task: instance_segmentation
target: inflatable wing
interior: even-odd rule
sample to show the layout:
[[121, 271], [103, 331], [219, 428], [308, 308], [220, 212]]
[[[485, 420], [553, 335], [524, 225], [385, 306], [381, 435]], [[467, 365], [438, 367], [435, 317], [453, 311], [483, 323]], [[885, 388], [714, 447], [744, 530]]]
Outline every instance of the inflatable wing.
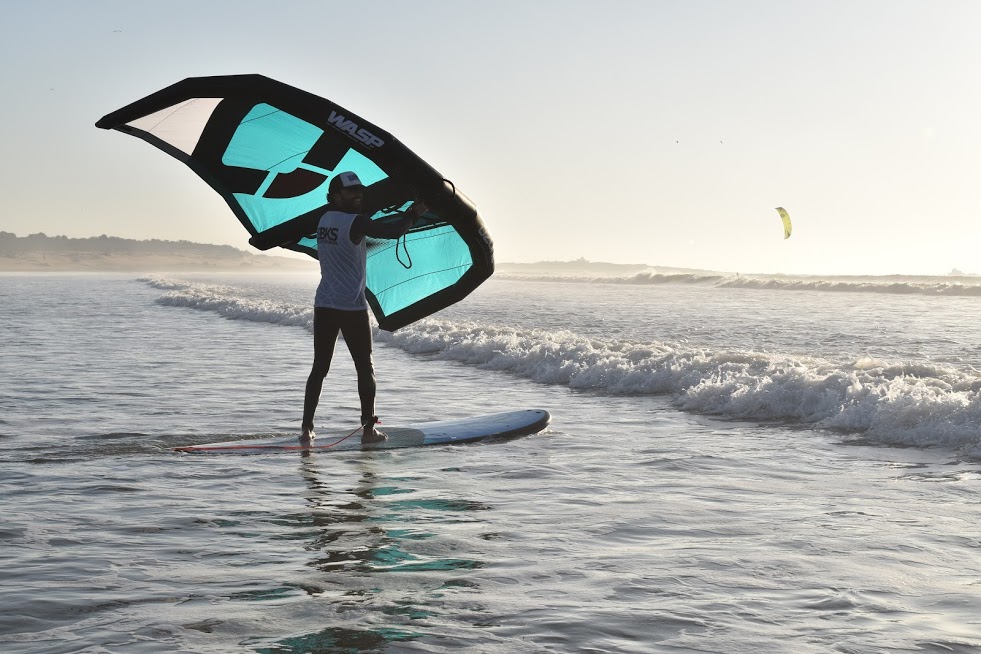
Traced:
[[464, 298], [493, 273], [493, 244], [473, 204], [453, 184], [387, 132], [330, 101], [260, 75], [188, 78], [103, 117], [95, 126], [139, 137], [185, 164], [221, 195], [251, 236], [250, 243], [262, 251], [279, 245], [317, 258], [314, 228], [325, 208], [328, 183], [337, 172], [354, 171], [365, 185], [364, 211], [379, 221], [407, 207], [413, 199], [424, 200], [430, 209], [400, 242], [384, 242], [382, 247], [369, 247], [366, 296], [381, 328], [390, 331], [414, 322]]
[[785, 240], [791, 236], [792, 228], [791, 220], [789, 215], [785, 209], [781, 207], [777, 207], [776, 210], [780, 216], [783, 224], [784, 230], [784, 234]]

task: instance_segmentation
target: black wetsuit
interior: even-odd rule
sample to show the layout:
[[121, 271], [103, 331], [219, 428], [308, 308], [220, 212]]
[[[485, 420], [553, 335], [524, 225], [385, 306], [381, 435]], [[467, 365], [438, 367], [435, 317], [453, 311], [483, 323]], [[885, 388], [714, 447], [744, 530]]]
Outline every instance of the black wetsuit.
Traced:
[[[376, 385], [371, 354], [372, 350], [372, 338], [367, 308], [348, 308], [342, 303], [343, 308], [316, 306], [314, 310], [314, 362], [306, 384], [302, 424], [303, 428], [313, 428], [313, 419], [318, 405], [324, 378], [329, 372], [338, 333], [342, 334], [353, 359], [357, 374], [362, 424], [375, 422], [374, 408]], [[384, 223], [370, 220], [367, 216], [359, 215], [349, 225], [349, 239], [359, 250], [362, 260], [358, 263], [363, 267], [364, 247], [364, 238], [395, 239], [407, 232], [416, 218], [411, 214], [403, 214], [395, 219]], [[322, 288], [332, 283], [330, 267], [322, 264], [323, 279], [318, 294], [318, 304]], [[325, 252], [320, 246], [322, 239], [342, 236], [329, 230], [318, 229], [318, 252]], [[364, 301], [362, 296], [360, 304], [355, 298], [351, 307], [357, 307]], [[338, 211], [333, 205], [328, 205], [327, 212]]]

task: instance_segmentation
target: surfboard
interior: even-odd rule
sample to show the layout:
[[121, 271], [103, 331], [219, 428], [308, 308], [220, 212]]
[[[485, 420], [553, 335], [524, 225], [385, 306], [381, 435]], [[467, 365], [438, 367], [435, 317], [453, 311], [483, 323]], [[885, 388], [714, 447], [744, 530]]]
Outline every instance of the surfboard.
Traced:
[[465, 443], [491, 438], [515, 437], [541, 432], [550, 422], [550, 415], [547, 411], [538, 409], [525, 409], [452, 420], [425, 422], [407, 426], [380, 427], [389, 436], [386, 441], [361, 445], [359, 432], [347, 437], [351, 431], [335, 431], [318, 433], [316, 439], [309, 445], [301, 445], [297, 436], [257, 439], [177, 447], [172, 450], [183, 453], [218, 454], [254, 454], [296, 451], [325, 452], [393, 449], [444, 444]]

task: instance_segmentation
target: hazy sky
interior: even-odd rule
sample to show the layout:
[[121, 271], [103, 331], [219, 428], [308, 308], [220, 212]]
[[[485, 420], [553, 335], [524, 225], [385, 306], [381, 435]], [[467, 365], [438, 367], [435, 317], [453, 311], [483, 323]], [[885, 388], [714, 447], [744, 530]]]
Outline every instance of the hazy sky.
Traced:
[[[0, 230], [80, 237], [100, 234], [230, 244], [247, 250], [247, 234], [217, 194], [181, 164], [137, 139], [93, 127], [101, 116], [186, 77], [257, 72], [328, 98], [389, 131], [461, 188], [477, 205], [495, 241], [498, 261], [591, 260], [750, 272], [943, 274], [954, 268], [981, 274], [981, 3], [976, 0], [714, 1], [343, 1], [47, 2], [5, 2], [0, 30], [0, 83], [3, 89]], [[776, 206], [784, 206], [794, 219], [795, 234], [784, 242]]]

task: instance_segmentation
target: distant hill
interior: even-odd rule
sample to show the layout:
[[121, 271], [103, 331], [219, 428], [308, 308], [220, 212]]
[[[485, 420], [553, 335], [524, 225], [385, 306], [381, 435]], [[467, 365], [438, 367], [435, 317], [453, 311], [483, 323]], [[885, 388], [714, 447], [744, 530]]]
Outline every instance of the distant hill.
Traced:
[[48, 236], [42, 233], [19, 237], [12, 233], [0, 231], [0, 271], [55, 271], [60, 272], [143, 271], [253, 271], [257, 272], [316, 271], [316, 261], [255, 254], [229, 246], [194, 243], [189, 241], [137, 240], [106, 236], [83, 238], [69, 238], [65, 236]]

